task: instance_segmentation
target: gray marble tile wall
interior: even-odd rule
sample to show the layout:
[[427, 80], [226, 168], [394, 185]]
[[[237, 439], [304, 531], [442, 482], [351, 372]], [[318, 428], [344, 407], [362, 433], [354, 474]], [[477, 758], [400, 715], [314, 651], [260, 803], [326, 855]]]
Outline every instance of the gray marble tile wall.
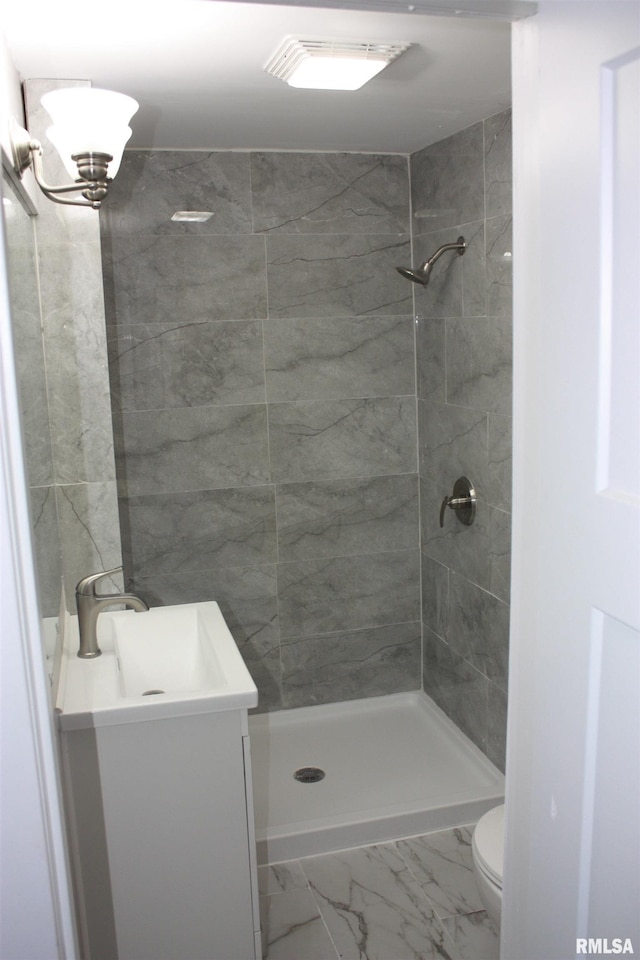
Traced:
[[[408, 157], [348, 154], [161, 152], [130, 151], [100, 215], [122, 534], [129, 585], [153, 604], [217, 599], [259, 688], [261, 711], [416, 689], [421, 687], [420, 575], [413, 291], [393, 268], [410, 257]], [[172, 222], [175, 210], [212, 210], [207, 223]]]
[[[424, 689], [497, 765], [504, 769], [507, 686], [510, 556], [511, 376], [511, 115], [507, 110], [411, 156], [411, 175], [415, 263], [423, 261], [444, 243], [463, 235], [470, 244], [463, 257], [445, 254], [436, 264], [428, 287], [415, 287], [417, 322], [417, 372], [424, 642], [423, 661]], [[439, 506], [460, 475], [469, 476], [478, 493], [475, 525], [465, 528], [448, 509], [443, 529], [439, 525]]]
[[23, 206], [19, 195], [5, 174], [3, 178], [4, 224], [6, 238], [13, 339], [18, 387], [20, 398], [26, 476], [29, 492], [33, 531], [33, 543], [39, 589], [40, 613], [45, 618], [58, 616], [61, 596], [61, 552], [56, 505], [56, 496], [40, 298], [38, 283], [37, 256], [34, 219]]

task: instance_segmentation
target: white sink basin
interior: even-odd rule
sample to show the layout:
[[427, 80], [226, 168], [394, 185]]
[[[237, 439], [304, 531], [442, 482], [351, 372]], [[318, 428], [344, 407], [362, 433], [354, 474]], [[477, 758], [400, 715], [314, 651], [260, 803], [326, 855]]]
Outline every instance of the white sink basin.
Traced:
[[112, 632], [118, 669], [120, 691], [123, 697], [136, 697], [152, 695], [189, 693], [223, 688], [225, 684], [224, 674], [215, 651], [215, 642], [211, 629], [210, 617], [206, 617], [197, 604], [182, 607], [154, 608], [144, 613], [131, 616], [132, 610], [107, 614], [107, 623]]
[[103, 655], [94, 659], [78, 659], [77, 617], [72, 618], [64, 656], [57, 710], [61, 727], [67, 729], [140, 721], [181, 715], [251, 707], [257, 705], [257, 691], [216, 602], [208, 602], [155, 608], [141, 613], [128, 610], [101, 613], [98, 619], [98, 641]]

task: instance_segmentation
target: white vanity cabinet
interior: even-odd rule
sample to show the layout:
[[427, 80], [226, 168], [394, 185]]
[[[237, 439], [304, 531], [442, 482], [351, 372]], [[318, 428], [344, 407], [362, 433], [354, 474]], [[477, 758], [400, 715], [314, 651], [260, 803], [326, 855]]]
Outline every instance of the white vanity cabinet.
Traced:
[[[261, 958], [251, 768], [246, 707], [200, 711], [195, 701], [185, 713], [177, 704], [174, 715], [146, 717], [142, 700], [140, 710], [83, 712], [63, 705], [59, 717], [65, 787], [83, 960], [257, 960]], [[71, 669], [90, 679], [93, 663], [84, 661]], [[258, 697], [249, 677], [252, 689], [248, 706]]]

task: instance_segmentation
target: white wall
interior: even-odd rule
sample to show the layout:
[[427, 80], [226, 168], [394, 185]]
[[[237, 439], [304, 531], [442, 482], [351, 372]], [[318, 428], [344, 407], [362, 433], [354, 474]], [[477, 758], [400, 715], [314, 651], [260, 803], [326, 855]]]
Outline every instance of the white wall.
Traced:
[[12, 116], [20, 123], [24, 123], [20, 85], [17, 72], [11, 60], [4, 35], [0, 32], [0, 115], [3, 119], [2, 125], [0, 129], [0, 143], [9, 156], [11, 156], [11, 149], [8, 128], [8, 118]]
[[[3, 586], [0, 602], [2, 630], [0, 658], [0, 957], [18, 960], [51, 960], [75, 956], [74, 938], [54, 746], [30, 538], [30, 521], [24, 475], [9, 318], [9, 305], [5, 269], [0, 272], [0, 421], [4, 425], [0, 435], [0, 582]], [[4, 236], [0, 236], [0, 259], [4, 268]]]
[[[31, 548], [30, 527], [16, 391], [5, 262], [4, 233], [0, 235], [0, 458], [0, 619], [2, 630], [0, 646], [0, 957], [10, 960], [63, 960], [77, 956], [67, 875], [66, 858], [53, 735]], [[0, 103], [2, 107], [0, 138], [4, 152], [10, 154], [8, 116], [22, 117], [19, 80], [0, 34]]]
[[[13, 120], [21, 126], [25, 125], [23, 100], [19, 75], [11, 59], [4, 34], [0, 31], [0, 146], [9, 159], [12, 155], [10, 133], [10, 121]], [[29, 170], [25, 175], [24, 182], [25, 188], [36, 205], [38, 205], [37, 187]]]

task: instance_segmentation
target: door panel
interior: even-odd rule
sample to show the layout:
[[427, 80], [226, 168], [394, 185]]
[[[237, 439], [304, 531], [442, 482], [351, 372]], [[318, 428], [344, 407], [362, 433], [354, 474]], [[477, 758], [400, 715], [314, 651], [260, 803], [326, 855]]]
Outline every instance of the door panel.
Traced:
[[514, 25], [514, 408], [514, 522], [510, 697], [507, 769], [507, 846], [505, 862], [502, 956], [508, 960], [557, 959], [577, 956], [576, 938], [630, 938], [640, 954], [640, 265], [640, 3], [614, 0], [607, 2], [541, 0], [536, 18]]

